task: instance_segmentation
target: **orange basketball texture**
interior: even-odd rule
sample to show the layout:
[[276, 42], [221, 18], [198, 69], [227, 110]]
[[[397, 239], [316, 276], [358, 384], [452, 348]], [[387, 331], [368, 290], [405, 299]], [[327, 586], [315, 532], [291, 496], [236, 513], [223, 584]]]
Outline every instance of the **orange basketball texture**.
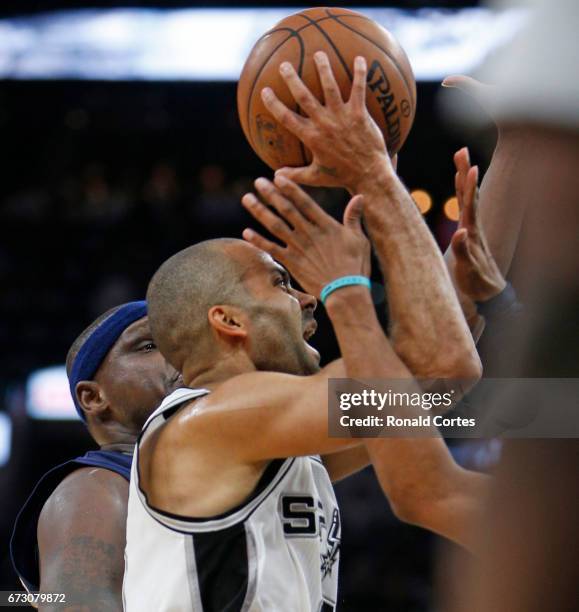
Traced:
[[397, 40], [381, 26], [364, 15], [343, 8], [311, 8], [285, 18], [256, 42], [242, 70], [237, 91], [238, 112], [245, 136], [258, 156], [274, 170], [284, 166], [303, 166], [311, 163], [311, 156], [302, 143], [278, 123], [266, 108], [261, 99], [261, 90], [266, 86], [270, 87], [287, 107], [299, 113], [299, 108], [278, 71], [282, 61], [290, 61], [303, 81], [317, 98], [323, 102], [323, 96], [313, 56], [319, 50], [326, 52], [344, 100], [348, 99], [352, 82], [354, 58], [358, 55], [365, 57], [368, 67], [366, 101], [368, 110], [384, 134], [389, 153], [391, 157], [400, 150], [412, 126], [416, 108], [416, 84], [408, 58]]

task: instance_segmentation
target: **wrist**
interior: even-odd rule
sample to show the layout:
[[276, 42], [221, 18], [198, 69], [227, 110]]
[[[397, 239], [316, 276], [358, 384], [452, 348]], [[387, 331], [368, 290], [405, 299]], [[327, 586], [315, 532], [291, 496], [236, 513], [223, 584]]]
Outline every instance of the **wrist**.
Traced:
[[499, 318], [509, 315], [518, 313], [521, 309], [521, 304], [518, 302], [515, 290], [510, 283], [506, 282], [504, 288], [497, 294], [491, 298], [486, 300], [476, 301], [477, 313], [488, 319]]
[[501, 294], [505, 290], [507, 283], [505, 279], [501, 277], [497, 282], [492, 284], [488, 284], [485, 290], [478, 293], [474, 299], [475, 303], [483, 304], [492, 300]]
[[383, 191], [386, 185], [396, 179], [396, 173], [390, 159], [386, 153], [375, 156], [365, 167], [364, 172], [359, 176], [357, 181], [352, 186], [353, 192], [357, 194], [363, 193], [370, 194], [376, 191]]
[[324, 304], [329, 317], [333, 320], [349, 314], [355, 315], [359, 312], [368, 310], [368, 306], [373, 306], [370, 290], [366, 287], [362, 285], [351, 285], [339, 289], [330, 294], [327, 298]]
[[371, 280], [366, 276], [356, 274], [358, 275], [351, 275], [339, 276], [325, 285], [320, 292], [320, 300], [325, 304], [330, 295], [341, 289], [352, 286], [361, 286], [366, 287], [369, 291], [371, 288]]

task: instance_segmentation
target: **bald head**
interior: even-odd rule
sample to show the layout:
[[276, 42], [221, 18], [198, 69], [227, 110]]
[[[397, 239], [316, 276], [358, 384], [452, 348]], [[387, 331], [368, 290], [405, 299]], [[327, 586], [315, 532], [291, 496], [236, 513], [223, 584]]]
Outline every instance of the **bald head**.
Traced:
[[147, 293], [148, 311], [153, 337], [164, 356], [177, 370], [182, 370], [185, 359], [191, 357], [203, 343], [204, 338], [209, 331], [208, 310], [213, 306], [223, 304], [243, 306], [249, 297], [243, 286], [242, 280], [251, 256], [256, 256], [257, 249], [242, 240], [232, 239], [216, 239], [202, 242], [187, 248], [168, 259], [157, 271], [150, 282]]

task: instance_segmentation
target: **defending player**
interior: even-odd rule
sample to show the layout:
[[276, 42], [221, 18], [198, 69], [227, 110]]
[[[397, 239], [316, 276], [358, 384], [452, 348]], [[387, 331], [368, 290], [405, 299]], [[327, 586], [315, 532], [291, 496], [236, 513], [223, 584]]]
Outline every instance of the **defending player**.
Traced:
[[128, 496], [128, 483], [135, 440], [145, 420], [175, 383], [175, 372], [167, 365], [152, 341], [144, 302], [133, 302], [112, 309], [93, 322], [74, 342], [67, 357], [67, 370], [76, 410], [100, 448], [52, 469], [41, 478], [17, 517], [11, 542], [12, 562], [21, 580], [28, 590], [66, 594], [67, 605], [57, 609], [122, 610], [121, 588], [124, 566], [125, 525]]

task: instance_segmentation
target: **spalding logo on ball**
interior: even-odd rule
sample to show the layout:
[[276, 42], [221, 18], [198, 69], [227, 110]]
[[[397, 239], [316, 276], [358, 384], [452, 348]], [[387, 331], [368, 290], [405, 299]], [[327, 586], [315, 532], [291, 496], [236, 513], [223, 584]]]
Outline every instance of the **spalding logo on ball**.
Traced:
[[274, 170], [284, 166], [303, 166], [311, 163], [311, 155], [299, 140], [278, 123], [267, 110], [261, 99], [261, 90], [266, 86], [272, 88], [280, 100], [290, 109], [301, 112], [278, 71], [282, 62], [289, 61], [312, 93], [323, 103], [323, 96], [313, 56], [316, 51], [324, 51], [328, 56], [344, 101], [349, 98], [353, 73], [354, 58], [359, 55], [365, 57], [368, 66], [366, 103], [369, 112], [383, 132], [389, 153], [391, 157], [400, 150], [412, 126], [416, 108], [416, 84], [410, 63], [403, 49], [393, 36], [381, 26], [362, 14], [341, 8], [312, 8], [285, 18], [256, 42], [242, 70], [237, 91], [238, 112], [243, 130], [251, 146], [260, 158]]

